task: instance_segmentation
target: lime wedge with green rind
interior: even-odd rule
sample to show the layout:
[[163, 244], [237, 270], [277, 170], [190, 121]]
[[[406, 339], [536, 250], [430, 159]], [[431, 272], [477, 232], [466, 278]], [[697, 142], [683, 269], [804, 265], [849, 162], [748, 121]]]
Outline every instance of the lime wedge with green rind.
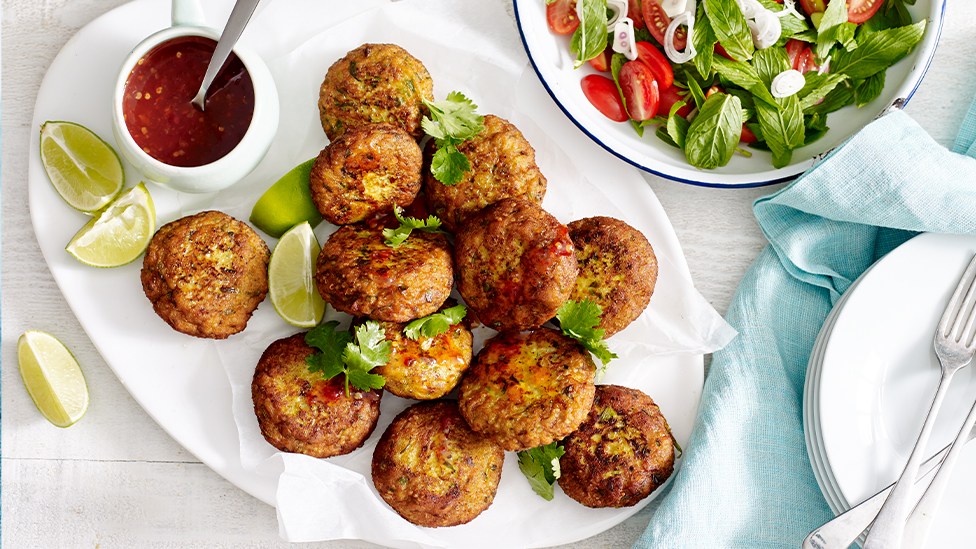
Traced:
[[321, 320], [325, 311], [325, 304], [316, 287], [314, 280], [315, 264], [320, 251], [320, 247], [310, 224], [306, 221], [300, 223], [282, 235], [272, 252], [268, 270], [269, 295], [276, 311], [286, 322], [299, 327], [315, 327]]
[[78, 231], [65, 248], [68, 253], [87, 265], [98, 267], [115, 267], [127, 264], [138, 258], [145, 250], [155, 232], [155, 209], [151, 196], [142, 182], [121, 195], [105, 209]]
[[258, 228], [272, 237], [279, 238], [288, 230], [303, 222], [308, 222], [313, 229], [322, 221], [322, 217], [312, 200], [309, 184], [310, 173], [315, 162], [314, 158], [295, 167], [282, 177], [265, 192], [254, 205], [249, 220]]

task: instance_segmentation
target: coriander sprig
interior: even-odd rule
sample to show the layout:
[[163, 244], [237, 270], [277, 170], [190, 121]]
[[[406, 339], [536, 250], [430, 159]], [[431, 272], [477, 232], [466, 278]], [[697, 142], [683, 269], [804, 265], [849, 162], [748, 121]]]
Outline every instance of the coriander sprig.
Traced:
[[433, 215], [424, 220], [402, 215], [402, 209], [398, 206], [394, 206], [393, 212], [400, 225], [395, 229], [385, 228], [382, 232], [385, 244], [396, 249], [409, 237], [413, 230], [418, 230], [429, 233], [449, 234], [441, 228], [442, 224], [440, 219]]
[[553, 443], [517, 452], [519, 467], [523, 474], [527, 478], [532, 489], [539, 495], [548, 501], [552, 500], [554, 496], [553, 486], [561, 475], [559, 460], [566, 451], [556, 442]]
[[611, 359], [618, 358], [616, 354], [610, 351], [604, 339], [605, 330], [598, 327], [601, 319], [602, 309], [596, 302], [588, 298], [579, 301], [568, 300], [557, 310], [556, 317], [564, 334], [575, 339], [589, 351], [602, 361], [605, 366]]
[[310, 346], [319, 350], [306, 358], [306, 363], [310, 372], [320, 372], [323, 378], [331, 379], [340, 374], [345, 374], [344, 384], [347, 397], [350, 383], [357, 390], [365, 391], [383, 388], [386, 379], [381, 375], [369, 373], [373, 368], [384, 365], [389, 361], [391, 353], [391, 345], [385, 338], [384, 331], [380, 324], [369, 320], [352, 331], [335, 331], [339, 321], [330, 321], [307, 332], [304, 341]]
[[460, 322], [466, 315], [467, 310], [465, 306], [460, 304], [410, 322], [404, 329], [404, 333], [410, 340], [418, 340], [421, 336], [428, 337], [435, 337], [447, 332], [451, 326]]
[[456, 146], [482, 132], [484, 117], [476, 113], [477, 106], [460, 92], [455, 91], [450, 93], [445, 101], [435, 102], [424, 101], [431, 114], [431, 118], [425, 117], [421, 123], [425, 132], [434, 139], [438, 150], [432, 158], [431, 171], [437, 180], [447, 185], [454, 185], [462, 179], [464, 172], [470, 170], [470, 164], [466, 156]]

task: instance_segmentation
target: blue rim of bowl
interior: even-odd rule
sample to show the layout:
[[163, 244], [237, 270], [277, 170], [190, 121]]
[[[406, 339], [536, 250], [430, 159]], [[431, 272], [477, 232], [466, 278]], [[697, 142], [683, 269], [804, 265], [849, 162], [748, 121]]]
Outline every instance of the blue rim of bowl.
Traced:
[[[560, 109], [583, 133], [610, 153], [624, 161], [642, 170], [673, 181], [697, 186], [713, 188], [751, 188], [765, 186], [792, 181], [802, 175], [806, 171], [769, 180], [737, 184], [726, 184], [705, 182], [682, 178], [661, 172], [641, 164], [619, 153], [591, 133], [581, 122], [577, 120], [559, 100], [551, 88], [538, 67], [526, 40], [518, 7], [519, 0], [513, 0], [513, 10], [519, 32], [519, 36], [530, 62], [540, 81], [554, 102]], [[936, 36], [929, 54], [925, 60], [925, 64], [915, 81], [898, 108], [905, 108], [924, 78], [934, 57], [941, 35], [947, 0], [936, 0], [941, 4], [936, 30]], [[543, 1], [541, 0], [522, 0], [526, 1]], [[881, 112], [888, 112], [888, 107]]]

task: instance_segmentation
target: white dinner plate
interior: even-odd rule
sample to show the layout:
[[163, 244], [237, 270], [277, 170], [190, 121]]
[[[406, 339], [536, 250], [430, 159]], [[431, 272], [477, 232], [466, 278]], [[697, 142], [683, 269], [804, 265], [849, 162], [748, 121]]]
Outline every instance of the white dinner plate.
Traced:
[[[932, 346], [935, 327], [962, 273], [976, 251], [976, 236], [924, 234], [910, 240], [883, 258], [865, 275], [840, 311], [824, 350], [820, 384], [819, 415], [827, 468], [832, 472], [844, 504], [860, 502], [896, 480], [910, 454], [939, 381], [940, 368]], [[969, 446], [963, 452], [929, 537], [927, 547], [964, 547], [972, 544], [970, 524], [976, 505], [971, 495], [976, 488], [976, 452]], [[971, 366], [955, 374], [925, 453], [932, 454], [952, 440], [976, 397], [976, 380]]]
[[[231, 387], [218, 350], [245, 340], [236, 335], [223, 342], [196, 339], [173, 331], [157, 317], [143, 294], [139, 275], [141, 260], [115, 269], [94, 269], [81, 264], [64, 251], [64, 246], [88, 218], [67, 206], [54, 190], [39, 161], [37, 132], [30, 146], [29, 197], [32, 221], [42, 253], [67, 302], [106, 362], [149, 415], [179, 443], [226, 479], [269, 504], [276, 504], [277, 476], [266, 476], [242, 465], [240, 440], [232, 409]], [[582, 209], [605, 201], [651, 240], [663, 268], [673, 269], [674, 277], [658, 279], [659, 298], [651, 306], [655, 314], [678, 323], [683, 304], [668, 296], [676, 284], [691, 284], [687, 264], [665, 212], [639, 173], [605, 152], [577, 132], [566, 131], [567, 122], [537, 82], [520, 82], [518, 87], [478, 96], [480, 112], [505, 113], [524, 122], [523, 131], [535, 147], [543, 173], [582, 174], [600, 185], [601, 194], [575, 196]], [[258, 169], [231, 190], [214, 196], [182, 195], [150, 185], [160, 225], [187, 213], [213, 207], [245, 220], [256, 199], [277, 177], [316, 153], [327, 142], [315, 113], [318, 84], [331, 62], [356, 45], [342, 44], [343, 50], [293, 66], [266, 53], [268, 48], [295, 47], [318, 32], [315, 16], [301, 19], [266, 16], [272, 8], [288, 14], [290, 2], [280, 0], [255, 17], [244, 36], [270, 65], [282, 97], [282, 118], [275, 144]], [[68, 42], [49, 68], [38, 94], [33, 121], [35, 129], [48, 119], [80, 122], [111, 143], [110, 95], [116, 72], [127, 52], [144, 37], [169, 24], [168, 0], [139, 0], [113, 10], [84, 27]], [[605, 381], [626, 384], [639, 381], [654, 371], [661, 373], [651, 394], [664, 412], [679, 443], [686, 445], [695, 419], [703, 378], [703, 356], [680, 353], [653, 359], [644, 372], [612, 368]], [[524, 517], [536, 530], [532, 539], [517, 540], [516, 545], [538, 547], [570, 542], [594, 535], [622, 521], [640, 508], [589, 511], [564, 496], [551, 504], [546, 521]], [[433, 71], [436, 97], [443, 97], [460, 80], [493, 77], [488, 74], [465, 74], [464, 67], [483, 67], [490, 61], [457, 52], [449, 75]], [[421, 58], [452, 57], [439, 36], [423, 36], [423, 26], [397, 36], [405, 48]], [[486, 543], [510, 529], [510, 524], [493, 521], [487, 516], [464, 526], [471, 539]], [[267, 300], [258, 309], [250, 322], [258, 326], [279, 323], [278, 332], [289, 332]], [[509, 464], [495, 506], [515, 506], [504, 483], [525, 482]], [[224, 21], [233, 4], [228, 0], [205, 3], [207, 21]], [[549, 193], [575, 194], [579, 189], [562, 177], [550, 179]], [[371, 42], [383, 41], [379, 26], [359, 30]], [[126, 163], [127, 186], [133, 186], [141, 177]], [[236, 367], [253, 369], [263, 346], [252, 349], [253, 361]], [[576, 211], [550, 211], [565, 222], [574, 218]], [[429, 535], [457, 536], [456, 529], [434, 529]], [[295, 111], [310, 95], [309, 113]], [[409, 3], [400, 2], [379, 8], [386, 11]], [[573, 509], [560, 519], [559, 506]], [[385, 18], [367, 19], [373, 24]]]
[[630, 123], [614, 123], [592, 107], [581, 91], [580, 82], [585, 75], [598, 72], [588, 63], [578, 69], [573, 68], [575, 55], [570, 52], [570, 35], [560, 36], [549, 30], [546, 20], [546, 3], [541, 0], [513, 0], [523, 42], [534, 67], [553, 99], [570, 119], [593, 140], [622, 159], [642, 169], [676, 181], [711, 187], [748, 187], [766, 185], [789, 180], [809, 169], [816, 160], [837, 146], [896, 102], [903, 105], [910, 99], [925, 74], [938, 42], [946, 0], [920, 0], [908, 7], [914, 21], [927, 17], [929, 21], [924, 38], [910, 54], [887, 70], [885, 89], [877, 99], [859, 109], [848, 107], [828, 116], [830, 130], [818, 141], [794, 151], [791, 164], [783, 168], [773, 169], [769, 152], [754, 150], [751, 159], [737, 153], [726, 166], [710, 170], [702, 170], [688, 164], [683, 151], [666, 144], [654, 135], [655, 131], [645, 131], [643, 137], [638, 136]]

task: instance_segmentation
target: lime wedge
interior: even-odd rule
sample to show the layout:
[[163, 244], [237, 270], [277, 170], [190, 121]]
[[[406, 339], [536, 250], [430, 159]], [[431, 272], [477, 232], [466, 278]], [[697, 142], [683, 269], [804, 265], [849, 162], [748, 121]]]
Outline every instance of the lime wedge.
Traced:
[[299, 327], [314, 327], [321, 321], [325, 310], [325, 303], [318, 292], [313, 279], [316, 260], [321, 249], [309, 222], [302, 222], [284, 234], [278, 242], [272, 252], [268, 272], [269, 294], [275, 310], [286, 322]]
[[313, 229], [323, 219], [312, 200], [309, 188], [309, 177], [315, 161], [314, 158], [293, 168], [266, 191], [254, 205], [249, 220], [258, 228], [270, 236], [279, 238], [287, 231], [298, 224], [307, 221]]
[[66, 251], [85, 264], [97, 267], [116, 267], [130, 263], [140, 256], [146, 249], [155, 231], [155, 211], [152, 199], [143, 182], [121, 195], [96, 217], [87, 223], [71, 240], [66, 247]]
[[109, 204], [122, 190], [124, 183], [124, 170], [119, 156], [109, 144], [85, 127], [75, 123], [59, 121], [48, 121], [41, 126], [40, 147], [40, 158], [45, 170], [58, 193], [72, 207], [86, 213], [92, 214]]
[[20, 337], [18, 343], [18, 359], [20, 372], [25, 385], [34, 403], [43, 416], [58, 427], [67, 427], [78, 421], [86, 412], [89, 402], [89, 394], [85, 378], [76, 360], [69, 350], [56, 338], [44, 332], [30, 329]]

